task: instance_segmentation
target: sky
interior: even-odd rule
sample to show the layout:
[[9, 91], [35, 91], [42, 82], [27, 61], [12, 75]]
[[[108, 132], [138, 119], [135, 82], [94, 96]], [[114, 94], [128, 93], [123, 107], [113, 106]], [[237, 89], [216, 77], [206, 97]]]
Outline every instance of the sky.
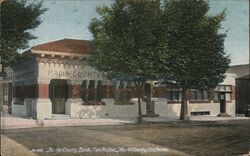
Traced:
[[[92, 18], [97, 17], [96, 11], [96, 7], [105, 5], [110, 6], [113, 1], [111, 0], [44, 0], [43, 6], [49, 10], [41, 16], [42, 21], [41, 25], [35, 29], [30, 31], [38, 38], [29, 42], [29, 47], [35, 46], [35, 45], [65, 38], [92, 40], [92, 35], [88, 28], [90, 22]], [[224, 32], [229, 29], [227, 36], [224, 43], [225, 45], [225, 52], [230, 55], [232, 61], [230, 65], [245, 64], [249, 62], [249, 0], [210, 0], [210, 7], [209, 14], [213, 15], [220, 12], [226, 8], [226, 19], [222, 23], [222, 28], [219, 32]]]

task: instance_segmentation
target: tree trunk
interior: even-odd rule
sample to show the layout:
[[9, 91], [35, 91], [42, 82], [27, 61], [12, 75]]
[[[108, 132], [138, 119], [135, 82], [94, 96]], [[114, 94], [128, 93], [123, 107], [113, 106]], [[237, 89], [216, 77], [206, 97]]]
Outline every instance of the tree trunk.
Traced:
[[141, 102], [141, 93], [143, 84], [139, 85], [141, 84], [139, 82], [134, 84], [136, 84], [137, 95], [138, 101], [138, 124], [142, 123], [142, 117]]
[[182, 95], [183, 99], [182, 97], [181, 104], [181, 109], [180, 116], [180, 120], [188, 120], [188, 114], [187, 99], [187, 89], [185, 88], [183, 88]]

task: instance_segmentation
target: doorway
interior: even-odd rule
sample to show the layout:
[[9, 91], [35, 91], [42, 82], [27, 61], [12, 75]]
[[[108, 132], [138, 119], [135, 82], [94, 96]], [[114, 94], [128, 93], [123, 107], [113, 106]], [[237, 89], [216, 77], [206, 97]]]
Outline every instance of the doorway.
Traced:
[[226, 93], [222, 93], [221, 91], [220, 95], [220, 99], [219, 97], [220, 103], [220, 113], [226, 113]]
[[49, 97], [52, 103], [52, 114], [65, 114], [65, 104], [67, 99], [68, 93], [68, 88], [66, 80], [62, 80], [54, 79], [55, 80], [51, 80], [49, 87]]

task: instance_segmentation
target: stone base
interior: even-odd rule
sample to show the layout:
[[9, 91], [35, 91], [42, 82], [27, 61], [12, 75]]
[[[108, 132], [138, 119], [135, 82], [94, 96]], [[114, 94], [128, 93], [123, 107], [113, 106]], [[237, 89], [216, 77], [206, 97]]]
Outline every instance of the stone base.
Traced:
[[232, 116], [226, 113], [220, 113], [216, 116], [219, 117], [230, 117]]
[[74, 99], [70, 98], [68, 100], [67, 98], [66, 105], [66, 110], [65, 114], [69, 115], [71, 117], [78, 117], [78, 116], [77, 112], [78, 113], [80, 109], [81, 104], [82, 106], [83, 100], [79, 98], [78, 99]]
[[36, 119], [40, 119], [51, 118], [52, 116], [52, 104], [50, 100], [51, 99], [36, 99], [35, 102], [35, 113], [36, 111], [35, 117]]
[[141, 116], [146, 117], [159, 117], [159, 114], [151, 113], [153, 112], [148, 112], [145, 114]]
[[12, 103], [12, 107], [11, 105], [12, 109], [12, 115], [16, 116], [21, 117], [27, 116], [26, 106], [23, 101], [19, 100], [20, 99], [13, 98]]

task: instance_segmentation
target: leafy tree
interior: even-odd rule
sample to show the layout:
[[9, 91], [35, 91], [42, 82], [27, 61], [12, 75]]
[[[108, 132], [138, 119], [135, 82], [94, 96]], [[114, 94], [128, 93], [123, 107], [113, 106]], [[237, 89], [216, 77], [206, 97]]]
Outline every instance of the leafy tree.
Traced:
[[1, 1], [1, 16], [0, 14], [1, 22], [1, 31], [0, 44], [1, 46], [0, 51], [0, 55], [2, 59], [2, 62], [3, 66], [7, 66], [12, 64], [19, 55], [17, 51], [19, 49], [24, 49], [28, 48], [28, 41], [36, 38], [35, 36], [31, 34], [30, 30], [34, 29], [40, 25], [41, 23], [40, 15], [44, 13], [47, 9], [42, 8], [42, 2], [34, 3], [30, 3], [30, 1], [24, 0], [7, 0], [5, 1]]
[[94, 54], [90, 60], [90, 63], [95, 66], [98, 70], [106, 72], [112, 79], [132, 81], [134, 82], [137, 90], [138, 104], [138, 122], [142, 122], [141, 101], [141, 94], [146, 81], [151, 79], [155, 79], [157, 75], [156, 65], [159, 53], [157, 51], [159, 31], [161, 13], [160, 4], [160, 0], [151, 1], [145, 0], [116, 0], [110, 8], [105, 6], [96, 9], [99, 15], [99, 18], [94, 18], [90, 24], [89, 28], [92, 33], [94, 38], [93, 41]]
[[188, 113], [187, 108], [187, 89], [207, 89], [215, 87], [219, 83], [223, 81], [225, 73], [229, 66], [230, 60], [229, 56], [224, 53], [224, 40], [227, 34], [218, 32], [221, 28], [221, 23], [225, 17], [225, 10], [218, 14], [213, 16], [207, 14], [209, 10], [209, 6], [208, 2], [201, 0], [200, 1], [194, 0], [164, 0], [164, 12], [162, 19], [164, 25], [162, 28], [162, 34], [159, 43], [167, 48], [168, 57], [164, 61], [160, 62], [165, 66], [170, 67], [166, 70], [166, 73], [171, 73], [166, 77], [173, 80], [183, 88], [180, 119], [186, 119]]

